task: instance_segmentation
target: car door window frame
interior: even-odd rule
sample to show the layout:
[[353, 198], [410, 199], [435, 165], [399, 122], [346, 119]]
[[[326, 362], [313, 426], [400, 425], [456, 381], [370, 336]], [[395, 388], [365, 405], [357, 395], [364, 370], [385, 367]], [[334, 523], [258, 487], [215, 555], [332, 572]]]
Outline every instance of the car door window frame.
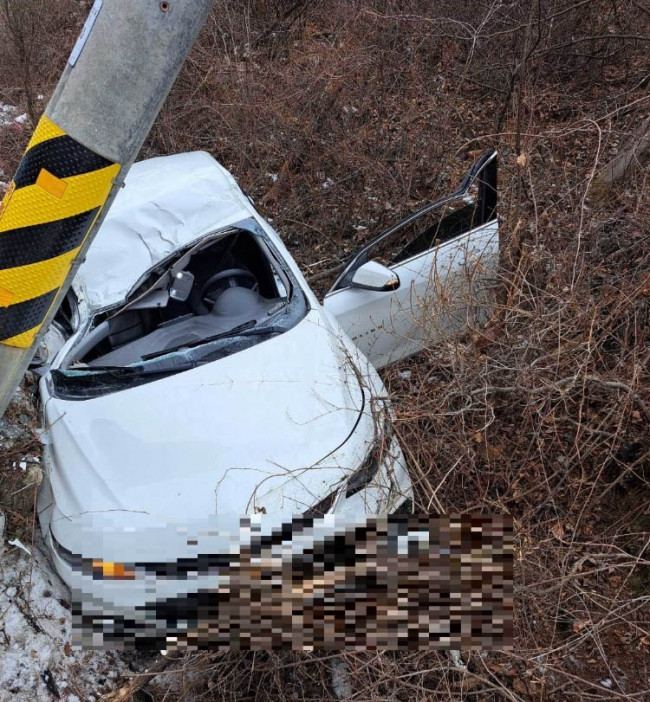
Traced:
[[[377, 245], [397, 233], [416, 220], [455, 201], [462, 200], [468, 193], [473, 184], [478, 180], [478, 194], [474, 209], [478, 215], [476, 221], [468, 231], [472, 231], [496, 219], [497, 189], [497, 151], [491, 151], [486, 153], [476, 162], [465, 176], [456, 191], [450, 195], [425, 206], [403, 219], [380, 234], [363, 247], [351, 260], [337, 279], [327, 295], [352, 287], [352, 277], [357, 269], [373, 258], [369, 255]], [[390, 263], [389, 268], [399, 265], [432, 249], [467, 233], [463, 232], [459, 234], [441, 241], [436, 240], [434, 246], [422, 250]]]

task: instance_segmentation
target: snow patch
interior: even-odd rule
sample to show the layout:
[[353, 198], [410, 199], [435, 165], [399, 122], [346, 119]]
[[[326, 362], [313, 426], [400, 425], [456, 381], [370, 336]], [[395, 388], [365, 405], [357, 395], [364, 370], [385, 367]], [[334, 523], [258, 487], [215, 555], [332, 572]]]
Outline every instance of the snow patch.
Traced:
[[14, 124], [22, 125], [26, 122], [28, 118], [26, 113], [18, 114], [19, 108], [12, 105], [0, 103], [0, 126], [10, 126]]
[[115, 688], [120, 675], [131, 671], [118, 654], [108, 651], [86, 651], [71, 648], [72, 615], [65, 605], [70, 596], [68, 590], [52, 571], [46, 558], [35, 543], [33, 559], [17, 549], [4, 553], [0, 562], [0, 669], [0, 702], [51, 702], [54, 698], [45, 681], [50, 677], [63, 700], [70, 702], [77, 700], [99, 699]]

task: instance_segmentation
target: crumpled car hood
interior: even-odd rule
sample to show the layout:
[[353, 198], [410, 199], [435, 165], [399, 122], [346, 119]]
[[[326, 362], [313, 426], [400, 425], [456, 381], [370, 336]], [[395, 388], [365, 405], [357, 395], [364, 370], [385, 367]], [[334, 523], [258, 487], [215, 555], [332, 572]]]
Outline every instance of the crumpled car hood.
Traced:
[[205, 517], [222, 511], [240, 514], [263, 508], [269, 513], [301, 513], [327, 495], [348, 470], [359, 466], [373, 437], [373, 425], [358, 377], [347, 360], [342, 343], [315, 310], [289, 332], [212, 363], [134, 388], [90, 400], [72, 401], [50, 398], [46, 404], [47, 441], [52, 459], [51, 483], [58, 508], [68, 517], [89, 511], [124, 510], [144, 512], [166, 521], [180, 523], [188, 517]]
[[151, 159], [136, 163], [130, 169], [124, 182], [129, 186], [118, 193], [88, 252], [74, 280], [75, 289], [84, 295], [91, 308], [102, 308], [121, 302], [144, 273], [177, 249], [200, 237], [251, 216], [241, 192], [230, 176], [207, 152], [193, 152]]

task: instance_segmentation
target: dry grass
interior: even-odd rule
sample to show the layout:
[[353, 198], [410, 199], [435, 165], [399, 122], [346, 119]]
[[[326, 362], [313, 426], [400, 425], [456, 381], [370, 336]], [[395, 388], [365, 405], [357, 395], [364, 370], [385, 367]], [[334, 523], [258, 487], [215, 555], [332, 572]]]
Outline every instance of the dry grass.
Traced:
[[[329, 272], [372, 235], [418, 205], [453, 188], [477, 149], [495, 145], [501, 152], [502, 295], [494, 320], [459, 339], [435, 347], [384, 374], [398, 413], [398, 430], [410, 455], [420, 508], [427, 512], [437, 499], [447, 512], [511, 512], [516, 524], [516, 635], [514, 652], [466, 655], [467, 671], [458, 670], [444, 652], [347, 654], [354, 699], [647, 699], [650, 682], [650, 383], [650, 199], [647, 167], [641, 164], [611, 190], [594, 187], [597, 173], [624, 145], [647, 113], [649, 11], [637, 0], [614, 0], [466, 3], [383, 0], [294, 3], [219, 1], [146, 145], [146, 155], [206, 148], [228, 167], [276, 227], [303, 268], [325, 290]], [[330, 654], [196, 654], [176, 661], [155, 690], [158, 699], [332, 699]], [[0, 167], [13, 168], [27, 136], [5, 130]], [[26, 99], [6, 69], [0, 98]], [[44, 80], [36, 89], [46, 92], [53, 84]]]

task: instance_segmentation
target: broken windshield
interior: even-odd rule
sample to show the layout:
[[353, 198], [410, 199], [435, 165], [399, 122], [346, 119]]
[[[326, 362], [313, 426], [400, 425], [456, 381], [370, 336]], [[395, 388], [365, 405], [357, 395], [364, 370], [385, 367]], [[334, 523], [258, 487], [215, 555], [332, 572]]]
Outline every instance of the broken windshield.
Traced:
[[233, 228], [217, 239], [211, 239], [174, 262], [168, 272], [158, 271], [158, 284], [131, 298], [121, 308], [96, 315], [51, 374], [53, 390], [61, 396], [83, 398], [120, 390], [209, 363], [285, 332], [304, 317], [308, 309], [307, 300], [289, 268], [281, 265], [282, 258], [262, 232]]
[[268, 324], [253, 327], [249, 326], [209, 339], [205, 339], [200, 344], [169, 350], [128, 366], [112, 366], [74, 367], [66, 370], [56, 369], [51, 371], [51, 382], [56, 395], [64, 399], [87, 399], [130, 388], [214, 362], [265, 341], [289, 330], [303, 318], [306, 311], [306, 306], [288, 306]]

